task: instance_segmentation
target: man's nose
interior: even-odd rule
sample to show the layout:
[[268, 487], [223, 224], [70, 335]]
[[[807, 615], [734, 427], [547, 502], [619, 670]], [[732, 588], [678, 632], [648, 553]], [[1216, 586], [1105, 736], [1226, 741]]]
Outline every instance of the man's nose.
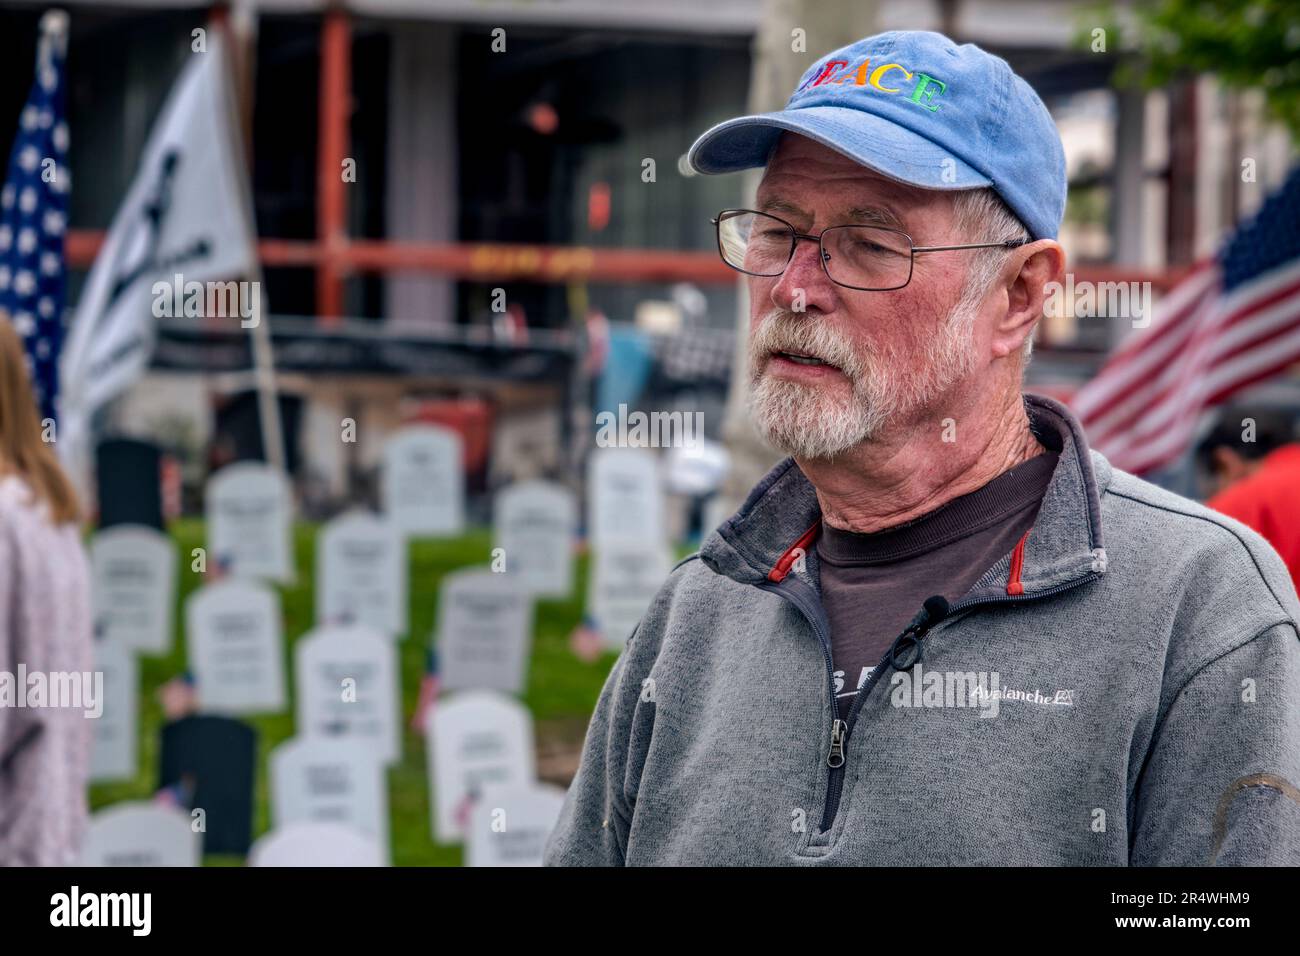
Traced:
[[836, 296], [835, 285], [828, 277], [820, 262], [820, 244], [815, 241], [801, 240], [797, 243], [794, 255], [776, 284], [772, 288], [771, 297], [773, 304], [785, 310], [794, 312], [815, 311], [825, 313], [833, 310]]

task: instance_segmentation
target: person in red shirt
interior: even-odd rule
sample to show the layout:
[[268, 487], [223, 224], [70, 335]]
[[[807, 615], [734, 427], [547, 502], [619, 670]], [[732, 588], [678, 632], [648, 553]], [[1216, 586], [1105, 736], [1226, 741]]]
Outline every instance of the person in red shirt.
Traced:
[[1239, 521], [1261, 534], [1282, 557], [1296, 585], [1300, 590], [1300, 443], [1295, 441], [1294, 425], [1288, 416], [1278, 413], [1247, 413], [1222, 415], [1221, 423], [1201, 445], [1202, 460], [1208, 464], [1216, 491], [1207, 502], [1207, 506]]

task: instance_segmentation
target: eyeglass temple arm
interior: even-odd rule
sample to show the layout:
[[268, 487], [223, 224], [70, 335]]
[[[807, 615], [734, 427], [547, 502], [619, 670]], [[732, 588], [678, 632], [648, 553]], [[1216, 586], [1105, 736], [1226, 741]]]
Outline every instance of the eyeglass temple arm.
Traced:
[[913, 253], [917, 253], [979, 248], [1015, 248], [1033, 242], [1028, 238], [998, 242], [922, 247], [913, 247]]
[[[998, 242], [924, 247], [913, 247], [912, 252], [918, 253], [978, 248], [1015, 248], [1030, 243], [1031, 239], [1025, 238]], [[795, 237], [816, 241], [820, 241], [820, 237], [796, 233]], [[720, 224], [720, 217], [712, 217], [709, 222], [716, 226]]]

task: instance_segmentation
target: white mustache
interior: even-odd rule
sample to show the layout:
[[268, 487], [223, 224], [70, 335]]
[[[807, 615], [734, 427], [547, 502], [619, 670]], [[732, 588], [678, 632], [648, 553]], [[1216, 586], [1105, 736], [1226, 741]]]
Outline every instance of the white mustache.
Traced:
[[860, 358], [847, 344], [825, 325], [806, 316], [784, 311], [775, 311], [766, 316], [751, 335], [750, 346], [751, 367], [757, 372], [766, 364], [768, 355], [777, 352], [788, 352], [811, 356], [838, 369], [852, 379], [859, 377], [862, 371]]

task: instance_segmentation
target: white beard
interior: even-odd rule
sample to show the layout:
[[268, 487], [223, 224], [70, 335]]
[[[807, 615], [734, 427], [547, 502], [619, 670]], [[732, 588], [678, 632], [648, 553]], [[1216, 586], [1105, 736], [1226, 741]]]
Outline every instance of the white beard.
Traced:
[[[877, 438], [886, 427], [925, 408], [973, 371], [976, 358], [973, 345], [974, 324], [981, 297], [964, 295], [924, 350], [919, 372], [905, 371], [910, 364], [892, 348], [863, 357], [827, 326], [805, 315], [774, 309], [751, 335], [749, 359], [750, 375], [749, 409], [758, 434], [772, 447], [802, 460], [831, 459], [862, 442]], [[840, 369], [853, 388], [847, 399], [838, 389], [829, 391], [764, 374], [762, 367], [776, 349], [811, 354]]]

